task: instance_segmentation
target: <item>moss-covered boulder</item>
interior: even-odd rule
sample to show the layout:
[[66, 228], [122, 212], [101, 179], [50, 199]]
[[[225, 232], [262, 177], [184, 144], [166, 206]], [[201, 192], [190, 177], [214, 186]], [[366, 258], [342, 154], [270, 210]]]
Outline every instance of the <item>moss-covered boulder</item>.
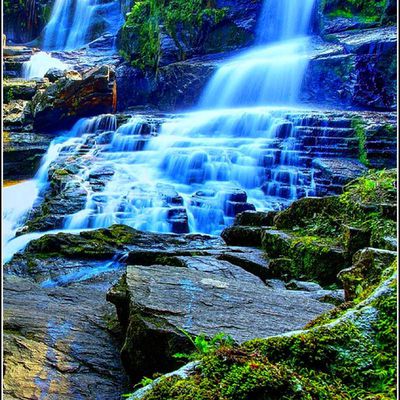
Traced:
[[339, 198], [336, 196], [330, 196], [326, 197], [306, 197], [293, 203], [285, 210], [277, 214], [273, 222], [278, 229], [287, 229], [304, 226], [312, 218], [319, 214], [324, 214], [331, 215], [339, 208]]
[[40, 254], [47, 257], [55, 255], [60, 255], [69, 258], [108, 259], [112, 258], [116, 253], [127, 245], [134, 243], [136, 238], [140, 236], [140, 233], [132, 228], [122, 225], [114, 225], [107, 229], [102, 229], [94, 231], [85, 231], [77, 235], [62, 233], [44, 236], [39, 239], [33, 241], [28, 245], [27, 250], [32, 253]]
[[344, 249], [336, 245], [333, 241], [310, 236], [299, 236], [276, 230], [265, 230], [262, 234], [262, 245], [267, 255], [271, 259], [287, 259], [284, 263], [275, 261], [269, 268], [269, 272], [271, 276], [281, 278], [285, 280], [294, 279], [305, 279], [319, 282], [323, 285], [328, 285], [334, 283], [339, 272], [346, 267], [347, 263], [346, 256]]
[[389, 264], [391, 264], [396, 260], [397, 252], [393, 251], [370, 248], [365, 248], [354, 254], [352, 266], [340, 272], [339, 277], [343, 284], [345, 292], [345, 297], [347, 301], [352, 301], [358, 296], [362, 295], [365, 296], [364, 292], [375, 286], [379, 281], [380, 277]]

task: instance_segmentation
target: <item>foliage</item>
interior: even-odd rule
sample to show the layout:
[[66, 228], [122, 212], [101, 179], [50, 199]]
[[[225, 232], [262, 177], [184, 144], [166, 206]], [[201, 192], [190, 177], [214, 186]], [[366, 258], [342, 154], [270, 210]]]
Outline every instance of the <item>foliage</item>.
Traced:
[[196, 46], [201, 36], [199, 33], [206, 24], [217, 23], [225, 16], [225, 9], [214, 8], [209, 0], [141, 0], [135, 2], [122, 29], [121, 36], [122, 48], [120, 54], [135, 66], [144, 69], [157, 70], [160, 57], [161, 39], [161, 25], [171, 37], [180, 51], [182, 60], [185, 56], [185, 47]]
[[194, 352], [189, 354], [185, 353], [176, 353], [173, 358], [188, 360], [194, 360], [200, 357], [205, 356], [215, 351], [218, 347], [223, 346], [230, 346], [234, 344], [234, 342], [232, 338], [224, 333], [219, 333], [215, 335], [211, 338], [208, 338], [205, 334], [201, 334], [194, 337], [186, 331], [182, 329], [180, 330], [189, 340], [192, 344], [194, 348]]
[[[138, 55], [137, 59], [133, 60], [132, 65], [142, 68], [156, 68], [160, 55], [160, 34], [159, 27], [160, 11], [157, 0], [145, 0], [135, 2], [130, 13], [127, 14], [127, 19], [123, 29], [129, 29], [133, 32], [137, 39]], [[128, 54], [122, 54], [126, 57]]]
[[324, 9], [327, 14], [332, 17], [336, 17], [351, 18], [355, 16], [358, 16], [366, 22], [375, 22], [380, 20], [384, 14], [385, 9], [387, 4], [387, 0], [325, 0]]
[[362, 118], [355, 118], [352, 122], [352, 126], [357, 137], [359, 141], [359, 158], [360, 162], [367, 166], [369, 165], [368, 157], [366, 149], [366, 141], [367, 141], [365, 129], [364, 125], [361, 119]]
[[[155, 380], [147, 377], [143, 377], [137, 384], [133, 386], [134, 391], [136, 389], [138, 389], [147, 386], [153, 383], [154, 381]], [[132, 396], [133, 394], [133, 392], [130, 393], [122, 394], [123, 399], [124, 398], [128, 398]]]

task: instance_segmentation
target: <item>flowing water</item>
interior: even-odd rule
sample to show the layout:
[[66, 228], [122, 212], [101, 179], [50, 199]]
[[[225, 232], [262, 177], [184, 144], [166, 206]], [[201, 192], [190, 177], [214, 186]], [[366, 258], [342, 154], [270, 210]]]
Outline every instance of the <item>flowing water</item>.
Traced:
[[[67, 65], [52, 55], [51, 51], [68, 51], [80, 49], [96, 36], [93, 31], [97, 32], [97, 37], [107, 32], [116, 35], [123, 22], [121, 7], [117, 0], [109, 2], [102, 2], [98, 0], [55, 0], [52, 9], [50, 19], [43, 32], [41, 47], [45, 50], [33, 55], [28, 61], [23, 64], [22, 76], [24, 79], [43, 78], [47, 71], [52, 68], [63, 70], [68, 69]], [[113, 45], [109, 53], [116, 52]]]
[[43, 47], [46, 50], [69, 50], [78, 48], [84, 45], [91, 22], [96, 6], [96, 0], [56, 0], [52, 9], [50, 20], [46, 27], [44, 32]]
[[68, 66], [60, 60], [51, 56], [51, 54], [44, 52], [38, 52], [31, 57], [29, 61], [24, 62], [22, 70], [22, 77], [28, 80], [34, 78], [43, 78], [49, 70], [54, 68], [60, 70], [64, 70], [68, 69]]
[[[223, 64], [216, 72], [202, 94], [196, 111], [185, 114], [152, 119], [145, 115], [135, 115], [126, 123], [118, 127], [115, 116], [104, 116], [79, 121], [68, 138], [59, 138], [53, 143], [35, 180], [39, 186], [36, 192], [43, 192], [47, 181], [46, 169], [62, 152], [90, 159], [90, 164], [80, 170], [79, 177], [88, 193], [85, 209], [64, 217], [64, 230], [77, 230], [107, 227], [114, 223], [123, 223], [139, 229], [160, 232], [202, 232], [215, 234], [231, 223], [237, 212], [254, 209], [266, 210], [277, 209], [301, 196], [314, 194], [313, 171], [302, 164], [301, 156], [296, 140], [302, 129], [303, 120], [290, 117], [289, 110], [299, 106], [297, 100], [308, 59], [309, 27], [315, 0], [266, 0], [259, 24], [256, 45]], [[51, 37], [52, 43], [60, 47], [78, 43], [78, 36], [71, 36], [78, 22], [68, 34], [61, 29], [56, 33], [46, 28], [46, 36]], [[64, 21], [65, 6], [70, 0], [57, 0], [51, 18]], [[11, 236], [26, 214], [24, 209], [19, 211], [18, 223], [8, 231]], [[92, 187], [97, 176], [104, 180], [105, 186], [100, 190]], [[86, 13], [90, 13], [91, 5], [86, 4]], [[86, 15], [85, 23], [91, 19]]]
[[98, 31], [98, 37], [106, 31], [115, 35], [123, 21], [120, 6], [118, 1], [103, 2], [98, 0], [55, 0], [50, 19], [44, 30], [43, 47], [46, 50], [75, 50], [80, 48], [87, 43], [92, 35], [91, 29]]

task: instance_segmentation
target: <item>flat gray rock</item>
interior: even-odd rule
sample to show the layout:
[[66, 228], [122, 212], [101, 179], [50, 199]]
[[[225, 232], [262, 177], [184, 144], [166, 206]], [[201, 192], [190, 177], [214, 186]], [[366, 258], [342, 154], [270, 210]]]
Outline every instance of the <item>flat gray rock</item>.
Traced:
[[180, 257], [186, 266], [157, 265], [139, 266], [128, 266], [126, 277], [111, 289], [107, 298], [116, 305], [120, 321], [126, 324], [127, 331], [122, 353], [124, 365], [133, 380], [155, 371], [168, 372], [178, 365], [173, 357], [176, 352], [193, 351], [192, 345], [182, 330], [194, 336], [201, 334], [211, 337], [222, 332], [230, 336], [236, 341], [241, 343], [251, 339], [272, 336], [303, 328], [309, 322], [321, 314], [333, 308], [333, 306], [313, 299], [303, 292], [283, 290], [275, 290], [267, 286], [257, 277], [225, 261], [220, 261], [210, 257]]

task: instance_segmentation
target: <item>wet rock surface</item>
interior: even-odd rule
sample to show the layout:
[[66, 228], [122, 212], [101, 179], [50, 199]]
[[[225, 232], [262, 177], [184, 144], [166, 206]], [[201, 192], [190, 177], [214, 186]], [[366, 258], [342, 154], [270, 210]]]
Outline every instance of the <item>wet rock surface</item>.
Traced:
[[92, 69], [84, 73], [81, 80], [77, 79], [62, 78], [45, 90], [36, 94], [32, 101], [32, 106], [34, 121], [34, 125], [36, 129], [50, 130], [56, 130], [62, 127], [70, 126], [80, 118], [115, 111], [115, 90], [114, 71], [108, 66], [101, 66]]
[[[303, 291], [272, 288], [262, 282], [268, 270], [268, 261], [260, 250], [225, 246], [220, 238], [203, 235], [163, 235], [140, 232], [128, 227], [116, 225], [108, 229], [84, 232], [79, 235], [64, 234], [46, 235], [30, 243], [24, 252], [17, 254], [5, 266], [6, 389], [7, 393], [18, 398], [40, 392], [52, 398], [64, 398], [81, 395], [86, 398], [101, 392], [108, 398], [116, 398], [123, 386], [123, 375], [119, 361], [119, 341], [110, 332], [114, 332], [104, 320], [113, 317], [105, 297], [116, 305], [118, 316], [125, 333], [122, 349], [122, 360], [131, 378], [137, 379], [147, 373], [168, 370], [176, 364], [172, 357], [174, 353], [189, 350], [188, 338], [178, 329], [184, 329], [194, 334], [203, 333], [211, 336], [220, 331], [228, 332], [239, 342], [259, 336], [268, 336], [299, 328], [332, 306]], [[30, 370], [22, 386], [17, 381], [25, 369]], [[16, 360], [22, 356], [30, 360], [18, 365]], [[115, 256], [127, 255], [118, 261]], [[111, 287], [119, 278], [119, 283]], [[45, 311], [39, 311], [46, 305]]]
[[107, 326], [107, 318], [113, 315], [113, 309], [105, 300], [104, 293], [110, 285], [110, 282], [119, 275], [115, 272], [94, 278], [89, 282], [82, 283], [72, 282], [66, 287], [43, 288], [28, 277], [20, 277], [8, 274], [4, 276], [3, 284], [4, 296], [3, 308], [4, 350], [4, 398], [44, 398], [51, 399], [96, 398], [119, 399], [126, 383], [120, 360], [118, 338], [114, 336]]
[[3, 134], [3, 174], [7, 179], [16, 180], [30, 178], [35, 174], [39, 166], [42, 157], [46, 152], [53, 137], [53, 135], [28, 132], [23, 133], [19, 132], [8, 132]]

